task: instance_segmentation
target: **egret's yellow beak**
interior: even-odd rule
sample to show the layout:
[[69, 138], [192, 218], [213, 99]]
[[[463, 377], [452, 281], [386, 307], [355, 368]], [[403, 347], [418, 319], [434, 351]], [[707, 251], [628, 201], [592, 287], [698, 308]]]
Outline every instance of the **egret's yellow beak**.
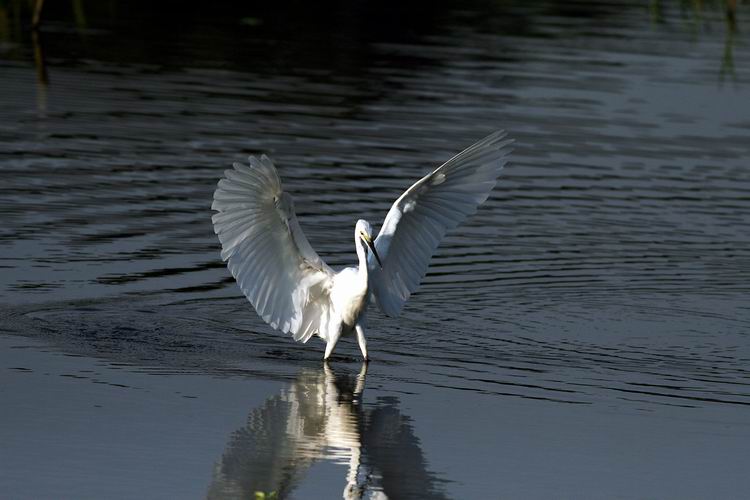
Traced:
[[381, 269], [383, 268], [382, 263], [380, 258], [374, 245], [374, 243], [370, 235], [366, 234], [365, 232], [360, 233], [362, 239], [367, 245], [370, 249], [375, 257]]

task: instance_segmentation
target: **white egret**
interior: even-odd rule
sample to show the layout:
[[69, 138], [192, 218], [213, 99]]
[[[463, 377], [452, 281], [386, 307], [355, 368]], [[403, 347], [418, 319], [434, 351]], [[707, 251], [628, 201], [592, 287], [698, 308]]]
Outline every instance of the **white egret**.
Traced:
[[364, 327], [367, 305], [374, 301], [387, 316], [398, 316], [411, 293], [415, 292], [426, 272], [430, 259], [446, 232], [459, 224], [488, 198], [506, 161], [511, 142], [503, 131], [498, 131], [469, 147], [415, 183], [396, 200], [387, 214], [377, 238], [373, 240], [371, 226], [366, 220], [357, 220], [354, 236], [359, 265], [334, 272], [311, 247], [298, 222], [290, 195], [283, 192], [277, 171], [268, 156], [249, 157], [250, 166], [236, 163], [233, 169], [226, 170], [214, 194], [212, 209], [218, 212], [211, 219], [222, 246], [221, 255], [245, 295], [262, 318], [275, 329], [292, 333], [295, 340], [306, 342], [315, 334], [327, 342], [323, 359], [328, 359], [341, 336], [356, 334], [363, 358], [368, 359]]

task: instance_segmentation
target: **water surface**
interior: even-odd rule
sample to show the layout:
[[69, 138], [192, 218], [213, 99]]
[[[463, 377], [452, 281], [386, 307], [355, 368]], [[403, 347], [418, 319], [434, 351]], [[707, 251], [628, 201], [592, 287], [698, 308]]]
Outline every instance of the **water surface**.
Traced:
[[[286, 6], [208, 8], [196, 2], [165, 12], [143, 2], [49, 4], [40, 37], [24, 29], [25, 3], [0, 6], [0, 273], [0, 398], [0, 491], [13, 498], [246, 498], [261, 490], [292, 498], [588, 498], [737, 498], [750, 487], [750, 363], [750, 71], [745, 2], [730, 16], [721, 2], [702, 7], [676, 2], [578, 1], [355, 7], [330, 4], [320, 13], [301, 12]], [[470, 143], [502, 127], [518, 142], [496, 191], [479, 213], [445, 240], [422, 287], [397, 321], [372, 312], [367, 336], [374, 362], [363, 372], [355, 342], [341, 342], [335, 364], [322, 368], [322, 343], [297, 344], [262, 324], [221, 262], [210, 221], [211, 194], [224, 168], [252, 153], [273, 156], [308, 237], [324, 259], [335, 268], [356, 262], [351, 229], [360, 216], [378, 227], [391, 202], [413, 181]]]

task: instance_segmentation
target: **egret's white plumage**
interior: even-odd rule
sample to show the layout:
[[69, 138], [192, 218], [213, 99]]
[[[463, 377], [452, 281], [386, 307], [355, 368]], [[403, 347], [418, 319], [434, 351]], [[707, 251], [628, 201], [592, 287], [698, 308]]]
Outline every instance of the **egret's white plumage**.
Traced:
[[296, 340], [305, 342], [316, 333], [327, 343], [324, 358], [328, 358], [340, 337], [356, 332], [363, 355], [367, 360], [364, 320], [369, 300], [374, 300], [386, 315], [397, 316], [426, 273], [429, 261], [446, 232], [459, 224], [488, 198], [506, 161], [510, 143], [504, 132], [495, 132], [463, 151], [407, 189], [391, 207], [375, 240], [369, 223], [360, 219], [355, 226], [355, 244], [360, 265], [335, 273], [315, 252], [299, 226], [291, 197], [283, 192], [277, 171], [268, 156], [250, 157], [250, 165], [235, 164], [233, 169], [226, 170], [214, 194], [213, 224], [222, 246], [222, 256], [243, 292], [261, 317], [274, 328], [293, 334]]

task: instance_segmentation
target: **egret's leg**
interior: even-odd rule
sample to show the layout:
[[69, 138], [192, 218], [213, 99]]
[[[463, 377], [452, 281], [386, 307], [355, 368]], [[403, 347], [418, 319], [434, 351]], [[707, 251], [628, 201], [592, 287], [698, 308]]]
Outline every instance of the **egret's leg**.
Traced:
[[355, 328], [356, 328], [358, 343], [365, 361], [369, 360], [367, 351], [366, 340], [364, 334], [364, 328], [358, 323]]
[[336, 334], [332, 335], [327, 342], [324, 356], [323, 360], [328, 360], [332, 353], [340, 337], [340, 329]]

